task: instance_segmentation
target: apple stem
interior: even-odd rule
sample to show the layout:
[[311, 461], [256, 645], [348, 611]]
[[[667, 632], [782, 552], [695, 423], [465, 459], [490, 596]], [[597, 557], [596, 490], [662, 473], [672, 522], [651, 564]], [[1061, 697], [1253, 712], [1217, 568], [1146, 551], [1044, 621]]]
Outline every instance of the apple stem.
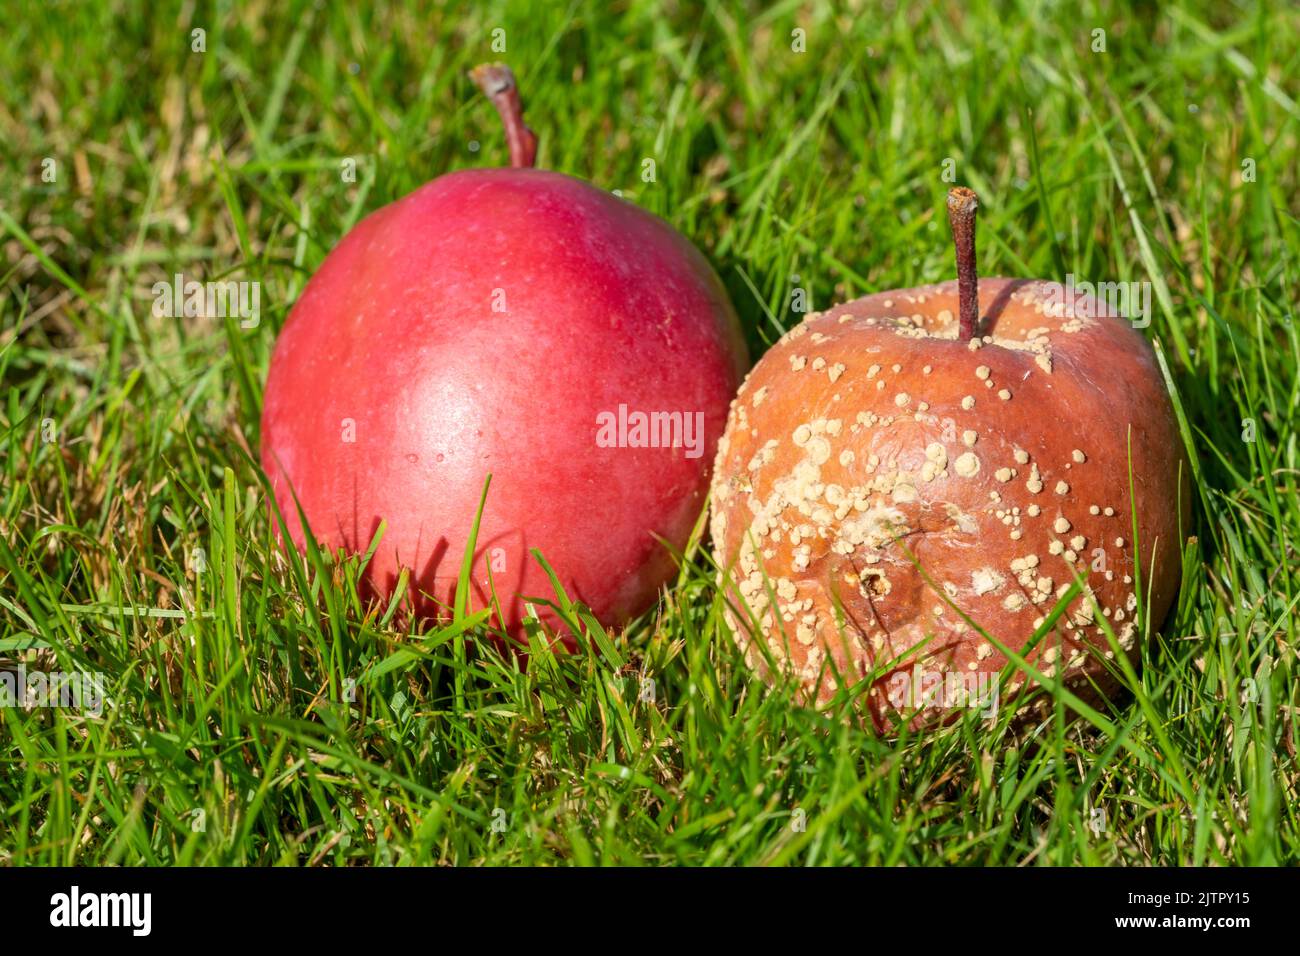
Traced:
[[513, 72], [506, 65], [499, 63], [477, 65], [470, 73], [472, 79], [496, 107], [504, 126], [509, 152], [511, 166], [517, 168], [530, 168], [534, 166], [537, 147], [537, 135], [524, 123], [522, 104]]
[[977, 194], [968, 187], [954, 187], [949, 192], [947, 200], [948, 215], [956, 252], [959, 302], [959, 340], [970, 340], [976, 336], [978, 325], [978, 281], [975, 245], [976, 218], [979, 202]]

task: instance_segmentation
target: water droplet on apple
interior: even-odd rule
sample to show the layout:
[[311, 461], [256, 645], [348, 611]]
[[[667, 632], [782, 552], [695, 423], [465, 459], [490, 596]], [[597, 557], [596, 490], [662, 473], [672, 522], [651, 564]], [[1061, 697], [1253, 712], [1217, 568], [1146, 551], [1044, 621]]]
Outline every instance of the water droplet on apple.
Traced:
[[468, 144], [468, 148], [471, 153], [477, 153], [480, 148], [480, 143], [476, 140], [470, 140]]

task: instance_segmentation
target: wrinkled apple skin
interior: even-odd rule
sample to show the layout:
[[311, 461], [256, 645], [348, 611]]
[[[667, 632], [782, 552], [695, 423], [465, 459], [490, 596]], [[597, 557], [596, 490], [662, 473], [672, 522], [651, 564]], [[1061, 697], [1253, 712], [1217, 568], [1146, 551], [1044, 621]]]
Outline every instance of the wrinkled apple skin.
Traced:
[[[388, 526], [366, 571], [370, 592], [389, 598], [403, 567], [411, 569], [414, 586], [406, 606], [425, 617], [446, 616], [486, 477], [493, 475], [474, 555], [472, 608], [486, 607], [493, 585], [504, 619], [494, 622], [519, 638], [524, 597], [553, 598], [553, 588], [530, 550], [539, 548], [572, 598], [587, 604], [604, 624], [615, 625], [647, 609], [675, 569], [671, 556], [655, 536], [683, 546], [704, 505], [711, 465], [732, 397], [749, 362], [737, 320], [719, 279], [696, 249], [660, 219], [578, 179], [535, 169], [486, 169], [447, 174], [364, 219], [329, 254], [289, 315], [272, 354], [261, 427], [262, 461], [295, 546], [304, 546], [293, 494], [322, 546], [364, 553], [382, 519]], [[598, 414], [616, 413], [621, 403], [630, 411], [703, 413], [703, 447], [600, 447]]]

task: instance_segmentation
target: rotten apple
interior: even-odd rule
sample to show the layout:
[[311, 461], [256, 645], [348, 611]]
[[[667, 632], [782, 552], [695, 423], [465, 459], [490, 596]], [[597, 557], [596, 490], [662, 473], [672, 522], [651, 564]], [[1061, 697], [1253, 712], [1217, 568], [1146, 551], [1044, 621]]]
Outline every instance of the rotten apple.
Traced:
[[[958, 255], [958, 282], [884, 292], [832, 307], [790, 330], [753, 368], [734, 403], [715, 467], [711, 496], [714, 553], [726, 576], [730, 624], [752, 667], [770, 675], [774, 667], [795, 675], [810, 702], [827, 701], [841, 684], [861, 690], [861, 701], [882, 730], [902, 718], [917, 726], [952, 716], [961, 705], [989, 705], [1010, 650], [1045, 677], [1059, 676], [1075, 691], [1095, 699], [1116, 688], [1110, 629], [1124, 653], [1137, 660], [1140, 603], [1148, 626], [1159, 626], [1176, 593], [1190, 504], [1188, 467], [1173, 413], [1151, 346], [1107, 304], [1037, 279], [977, 279], [974, 254], [975, 194], [956, 188], [948, 200]], [[1008, 689], [1025, 683], [1024, 668], [1015, 668]]]

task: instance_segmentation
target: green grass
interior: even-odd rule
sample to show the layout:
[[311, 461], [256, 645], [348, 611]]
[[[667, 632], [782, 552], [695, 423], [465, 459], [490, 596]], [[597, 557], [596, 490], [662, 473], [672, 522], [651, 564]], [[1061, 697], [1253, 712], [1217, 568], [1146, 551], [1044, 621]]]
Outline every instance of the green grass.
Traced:
[[[1300, 267], [1300, 12], [1282, 3], [888, 5], [575, 3], [391, 4], [372, 14], [350, 4], [179, 4], [5, 3], [0, 49], [0, 658], [39, 671], [102, 671], [113, 701], [99, 720], [73, 711], [0, 709], [0, 863], [405, 864], [1264, 864], [1297, 861], [1297, 814], [1298, 390]], [[953, 267], [943, 208], [945, 159], [982, 195], [980, 254], [983, 273], [1153, 282], [1152, 338], [1163, 347], [1197, 481], [1195, 525], [1177, 608], [1147, 644], [1131, 696], [1071, 724], [1062, 710], [1025, 732], [971, 718], [925, 738], [878, 739], [842, 706], [818, 714], [751, 680], [725, 634], [704, 541], [691, 548], [659, 609], [580, 656], [533, 655], [525, 666], [463, 641], [482, 623], [468, 617], [416, 635], [354, 597], [357, 562], [278, 552], [254, 460], [263, 377], [276, 332], [314, 267], [359, 217], [449, 169], [506, 161], [498, 120], [465, 71], [491, 58], [516, 68], [543, 166], [586, 177], [669, 219], [708, 254], [732, 292], [756, 355], [791, 322], [790, 289], [804, 287], [818, 309], [845, 297], [950, 277]], [[175, 273], [261, 282], [262, 324], [152, 317], [150, 285]], [[206, 28], [206, 53], [190, 52], [192, 28]], [[1104, 833], [1085, 827], [1094, 807], [1106, 812]], [[806, 53], [791, 51], [793, 28], [806, 29]], [[347, 157], [357, 160], [355, 184], [339, 176]], [[1093, 29], [1106, 29], [1106, 52], [1093, 53]], [[641, 180], [643, 159], [656, 160], [656, 182]], [[509, 49], [490, 49], [499, 26]]]

